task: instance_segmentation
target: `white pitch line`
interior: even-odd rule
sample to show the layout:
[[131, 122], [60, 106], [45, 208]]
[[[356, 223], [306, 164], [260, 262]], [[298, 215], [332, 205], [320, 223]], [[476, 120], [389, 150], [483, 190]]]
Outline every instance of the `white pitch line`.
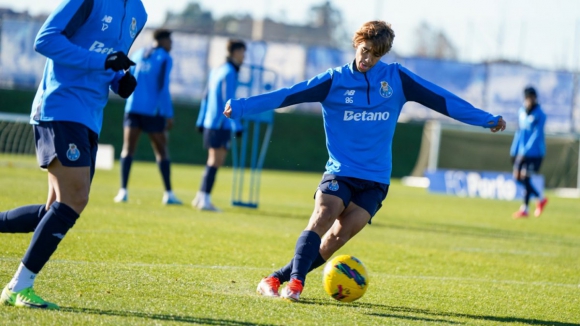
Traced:
[[[569, 288], [580, 288], [580, 284], [561, 283], [537, 281], [535, 282], [508, 280], [502, 280], [479, 278], [451, 277], [416, 275], [400, 275], [384, 273], [370, 273], [371, 277], [381, 276], [386, 278], [405, 279], [432, 280], [446, 282], [452, 281], [457, 282], [487, 283], [535, 286], [562, 287]], [[98, 262], [63, 260], [51, 260], [51, 263], [74, 265], [100, 265], [106, 267], [115, 266], [138, 267], [165, 268], [178, 268], [225, 270], [255, 270], [272, 271], [274, 268], [263, 267], [241, 266], [215, 265], [174, 264], [154, 264], [148, 263]], [[16, 258], [5, 258], [1, 257], [0, 261], [11, 261], [16, 262], [21, 260]]]
[[468, 248], [457, 247], [451, 249], [455, 251], [466, 252], [482, 253], [501, 254], [520, 255], [533, 256], [556, 257], [557, 255], [553, 253], [545, 252], [524, 251], [516, 250], [506, 250], [496, 249], [474, 248]]
[[580, 288], [580, 284], [545, 282], [540, 281], [534, 282], [521, 281], [509, 280], [502, 280], [479, 278], [450, 277], [431, 276], [417, 275], [398, 275], [383, 273], [371, 273], [371, 276], [378, 275], [388, 278], [409, 279], [432, 280], [447, 282], [446, 281], [462, 282], [485, 283], [507, 284], [522, 285], [544, 286], [557, 287], [576, 288]]

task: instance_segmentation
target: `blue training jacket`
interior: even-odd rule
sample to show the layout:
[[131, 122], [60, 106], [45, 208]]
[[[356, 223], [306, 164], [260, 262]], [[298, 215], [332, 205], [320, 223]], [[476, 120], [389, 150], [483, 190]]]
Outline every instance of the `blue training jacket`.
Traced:
[[511, 156], [536, 157], [544, 157], [546, 150], [544, 128], [546, 120], [546, 115], [542, 110], [540, 105], [537, 105], [528, 113], [524, 107], [520, 107], [518, 115], [519, 128], [515, 133], [510, 152]]
[[125, 108], [125, 112], [130, 113], [136, 113], [144, 115], [153, 116], [159, 115], [168, 118], [173, 118], [173, 108], [169, 88], [170, 78], [170, 74], [172, 67], [172, 58], [165, 49], [160, 47], [156, 48], [147, 48], [141, 49], [132, 55], [131, 59], [138, 64], [131, 70], [138, 82], [135, 92], [128, 98]]
[[47, 58], [42, 80], [39, 86], [32, 106], [31, 123], [36, 124], [40, 121], [70, 121], [80, 123], [98, 134], [101, 130], [104, 108], [107, 102], [110, 88], [116, 93], [118, 88], [118, 81], [125, 73], [105, 69], [105, 60], [108, 55], [117, 51], [127, 53], [146, 22], [147, 15], [141, 0], [64, 0], [50, 15], [38, 33], [35, 43], [35, 50]]
[[237, 68], [229, 61], [224, 64], [212, 70], [209, 77], [206, 96], [202, 101], [196, 125], [198, 127], [202, 127], [206, 129], [222, 129], [238, 131], [242, 131], [241, 122], [237, 119], [228, 120], [223, 114], [223, 109], [227, 101], [234, 98], [238, 84], [238, 75]]
[[408, 101], [415, 101], [445, 115], [465, 123], [486, 128], [497, 126], [499, 117], [478, 109], [451, 93], [419, 77], [400, 65], [379, 62], [366, 73], [358, 72], [353, 62], [327, 71], [311, 79], [286, 88], [249, 98], [231, 100], [232, 117], [237, 118], [303, 102], [321, 102], [329, 159], [326, 165], [326, 173], [341, 176], [352, 177], [389, 184], [392, 167], [392, 141], [398, 117], [404, 104]]

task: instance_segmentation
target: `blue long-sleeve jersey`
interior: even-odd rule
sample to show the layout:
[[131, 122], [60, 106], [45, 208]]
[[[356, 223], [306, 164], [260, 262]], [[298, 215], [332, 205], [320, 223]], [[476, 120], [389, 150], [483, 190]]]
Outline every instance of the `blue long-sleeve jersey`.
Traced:
[[542, 110], [540, 105], [537, 105], [528, 113], [524, 107], [519, 108], [518, 119], [519, 127], [515, 134], [510, 151], [511, 156], [536, 157], [544, 157], [546, 152], [544, 128], [546, 120], [546, 115]]
[[497, 126], [499, 118], [477, 108], [449, 92], [417, 76], [400, 65], [379, 62], [366, 73], [359, 72], [352, 63], [329, 70], [311, 79], [283, 89], [253, 97], [231, 100], [232, 117], [236, 118], [303, 102], [321, 102], [329, 159], [326, 165], [326, 173], [369, 180], [382, 183], [389, 184], [392, 167], [392, 141], [398, 117], [404, 104], [408, 101], [415, 101], [443, 114], [468, 124], [487, 128]]
[[42, 80], [39, 86], [32, 106], [31, 123], [35, 125], [39, 121], [70, 121], [82, 124], [99, 134], [102, 126], [103, 110], [108, 100], [109, 88], [117, 92], [119, 80], [125, 73], [104, 69], [106, 57], [113, 52], [120, 51], [127, 53], [146, 22], [147, 16], [141, 0], [64, 0], [50, 15], [38, 33], [35, 43], [35, 50], [47, 58]]
[[141, 49], [132, 55], [131, 58], [137, 64], [136, 67], [131, 69], [138, 83], [134, 93], [128, 98], [125, 108], [125, 112], [130, 113], [135, 113], [152, 116], [159, 115], [168, 118], [173, 118], [173, 108], [169, 88], [170, 78], [170, 74], [172, 67], [172, 58], [165, 49], [160, 47], [156, 48], [147, 48]]
[[222, 112], [226, 102], [230, 99], [235, 98], [236, 91], [238, 84], [238, 72], [234, 64], [228, 61], [224, 64], [212, 70], [209, 77], [207, 91], [206, 95], [202, 101], [197, 121], [196, 126], [208, 129], [222, 129], [238, 131], [242, 130], [241, 122], [237, 119], [229, 120], [223, 116]]

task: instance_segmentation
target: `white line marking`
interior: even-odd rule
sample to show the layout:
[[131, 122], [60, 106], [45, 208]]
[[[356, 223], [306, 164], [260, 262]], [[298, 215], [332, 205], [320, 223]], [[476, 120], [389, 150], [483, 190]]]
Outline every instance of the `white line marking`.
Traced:
[[[580, 284], [561, 283], [537, 281], [531, 282], [527, 281], [505, 280], [500, 280], [480, 278], [448, 277], [417, 275], [399, 275], [384, 273], [371, 273], [372, 277], [380, 276], [381, 277], [397, 279], [406, 279], [429, 280], [448, 282], [452, 281], [457, 282], [487, 283], [535, 286], [559, 287], [572, 288], [580, 288]], [[99, 265], [105, 267], [117, 266], [136, 267], [167, 268], [179, 268], [225, 270], [253, 270], [272, 271], [274, 268], [263, 267], [241, 266], [215, 265], [174, 264], [160, 264], [121, 262], [93, 262], [83, 261], [61, 260], [51, 260], [52, 263], [60, 264], [79, 265]], [[0, 261], [9, 261], [16, 262], [22, 260], [17, 258], [0, 258]]]
[[457, 247], [451, 249], [455, 251], [467, 252], [482, 253], [503, 254], [518, 255], [537, 256], [552, 257], [556, 257], [557, 255], [553, 253], [545, 252], [524, 251], [516, 250], [506, 250], [496, 249], [474, 248], [463, 248]]

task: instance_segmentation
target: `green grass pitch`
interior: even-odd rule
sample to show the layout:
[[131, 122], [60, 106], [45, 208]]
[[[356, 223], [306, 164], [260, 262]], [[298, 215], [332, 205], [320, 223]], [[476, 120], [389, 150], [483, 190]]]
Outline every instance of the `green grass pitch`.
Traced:
[[[258, 281], [291, 258], [296, 238], [305, 226], [313, 206], [312, 195], [322, 175], [316, 174], [264, 171], [260, 210], [230, 208], [231, 170], [220, 170], [214, 196], [216, 205], [226, 210], [221, 214], [198, 212], [189, 205], [199, 185], [201, 167], [174, 165], [172, 173], [176, 194], [187, 203], [180, 207], [162, 207], [161, 179], [154, 164], [137, 162], [132, 170], [128, 204], [114, 204], [112, 200], [118, 188], [118, 171], [97, 171], [88, 207], [38, 278], [35, 287], [40, 295], [62, 306], [59, 312], [23, 310], [11, 307], [0, 307], [0, 324], [25, 325], [179, 325], [196, 324], [219, 325], [412, 325], [439, 324], [492, 325], [580, 325], [580, 200], [552, 198], [543, 217], [514, 221], [510, 216], [520, 203], [450, 197], [429, 194], [423, 189], [406, 188], [394, 181], [383, 207], [368, 227], [336, 254], [352, 254], [364, 262], [370, 274], [370, 286], [364, 297], [352, 304], [343, 304], [328, 297], [321, 287], [321, 268], [309, 274], [301, 303], [296, 304], [259, 297], [254, 291]], [[2, 156], [0, 160], [0, 211], [22, 205], [45, 202], [47, 188], [46, 173], [35, 168], [34, 159]], [[0, 282], [3, 286], [10, 280], [30, 240], [30, 235], [2, 234], [0, 250]]]

